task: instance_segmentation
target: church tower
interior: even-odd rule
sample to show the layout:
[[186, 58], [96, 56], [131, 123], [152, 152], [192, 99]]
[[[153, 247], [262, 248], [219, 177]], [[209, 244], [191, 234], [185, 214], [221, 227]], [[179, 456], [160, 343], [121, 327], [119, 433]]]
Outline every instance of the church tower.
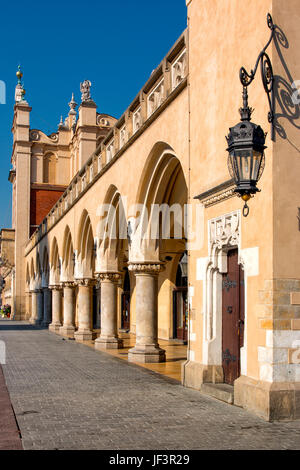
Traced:
[[11, 161], [12, 165], [12, 169], [9, 174], [9, 179], [13, 186], [12, 207], [12, 227], [15, 231], [15, 260], [19, 260], [15, 264], [14, 275], [12, 281], [13, 300], [12, 307], [12, 313], [15, 314], [15, 319], [22, 319], [25, 313], [24, 295], [25, 287], [25, 273], [24, 250], [30, 234], [30, 181], [31, 159], [31, 143], [29, 138], [30, 120], [30, 116], [31, 108], [25, 99], [25, 91], [21, 81], [22, 77], [22, 73], [19, 66], [17, 73], [18, 82], [15, 91], [15, 99], [13, 123], [12, 127], [13, 139], [13, 148]]

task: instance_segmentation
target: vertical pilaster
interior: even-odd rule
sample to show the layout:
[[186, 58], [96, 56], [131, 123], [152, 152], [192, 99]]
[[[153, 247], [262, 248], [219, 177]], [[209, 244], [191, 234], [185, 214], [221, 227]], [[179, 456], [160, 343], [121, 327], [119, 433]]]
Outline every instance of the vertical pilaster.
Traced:
[[96, 149], [97, 133], [96, 116], [96, 112], [97, 106], [92, 99], [82, 101], [82, 102], [79, 108], [78, 127], [79, 165], [81, 169], [92, 154]]
[[13, 303], [14, 307], [14, 319], [24, 319], [26, 306], [25, 303], [25, 289], [26, 285], [25, 274], [25, 267], [24, 248], [29, 238], [30, 232], [30, 183], [31, 177], [30, 173], [31, 169], [31, 143], [29, 140], [29, 122], [31, 108], [26, 101], [21, 101], [15, 105], [14, 112], [13, 132], [14, 138], [14, 151], [12, 161], [16, 171], [14, 186], [15, 190], [13, 195], [15, 208], [14, 222], [15, 236], [15, 264], [14, 297]]

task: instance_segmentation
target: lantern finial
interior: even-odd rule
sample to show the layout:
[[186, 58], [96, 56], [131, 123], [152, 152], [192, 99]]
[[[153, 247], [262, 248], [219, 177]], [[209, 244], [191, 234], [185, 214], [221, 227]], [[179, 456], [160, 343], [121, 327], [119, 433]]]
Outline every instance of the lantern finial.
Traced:
[[245, 120], [249, 121], [251, 120], [251, 116], [254, 110], [254, 109], [248, 106], [248, 96], [247, 87], [243, 86], [243, 108], [242, 106], [239, 110], [241, 117], [241, 121], [245, 121]]

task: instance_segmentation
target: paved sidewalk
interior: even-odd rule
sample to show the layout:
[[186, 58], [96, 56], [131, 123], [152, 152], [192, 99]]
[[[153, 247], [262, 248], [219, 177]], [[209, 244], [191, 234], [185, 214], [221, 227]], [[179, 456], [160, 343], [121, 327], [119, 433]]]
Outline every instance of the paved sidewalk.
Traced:
[[28, 449], [150, 449], [154, 450], [201, 449], [300, 449], [300, 421], [292, 422], [268, 423], [241, 409], [202, 395], [198, 392], [182, 387], [179, 383], [148, 370], [94, 350], [82, 344], [67, 340], [45, 330], [38, 330], [24, 322], [0, 322], [0, 339], [5, 341], [7, 349], [7, 363], [3, 368], [8, 389], [22, 435], [23, 448]]
[[0, 364], [0, 450], [21, 450], [23, 449], [19, 431], [17, 425], [13, 410], [11, 404], [2, 369]]

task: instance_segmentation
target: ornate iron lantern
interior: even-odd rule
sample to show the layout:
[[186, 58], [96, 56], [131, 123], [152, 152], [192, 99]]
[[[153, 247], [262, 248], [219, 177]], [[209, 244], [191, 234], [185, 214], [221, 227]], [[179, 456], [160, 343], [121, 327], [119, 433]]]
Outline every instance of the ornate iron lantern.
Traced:
[[266, 135], [261, 127], [251, 122], [252, 109], [248, 107], [248, 99], [246, 86], [243, 91], [243, 96], [244, 106], [240, 109], [241, 121], [230, 129], [228, 136], [226, 137], [228, 145], [227, 151], [229, 152], [228, 159], [228, 166], [229, 172], [236, 185], [235, 191], [245, 201], [245, 205], [243, 211], [244, 216], [248, 215], [249, 209], [247, 202], [258, 190], [257, 183], [263, 173], [265, 162], [264, 149], [266, 148], [265, 143], [265, 137]]
[[271, 139], [273, 139], [273, 122], [274, 118], [273, 105], [273, 83], [274, 79], [271, 62], [266, 50], [270, 44], [275, 34], [275, 27], [271, 15], [267, 14], [267, 24], [271, 31], [271, 35], [268, 42], [258, 56], [254, 69], [249, 74], [243, 66], [240, 70], [240, 78], [243, 88], [243, 107], [240, 109], [241, 121], [229, 130], [228, 136], [226, 137], [228, 145], [228, 166], [229, 172], [236, 185], [235, 191], [244, 200], [245, 204], [243, 210], [243, 215], [247, 216], [249, 212], [247, 201], [258, 191], [257, 184], [263, 172], [265, 164], [265, 158], [264, 154], [266, 134], [260, 126], [251, 122], [251, 117], [253, 109], [248, 106], [248, 93], [247, 89], [254, 79], [260, 63], [262, 82], [268, 98], [269, 106], [268, 120], [271, 124]]

